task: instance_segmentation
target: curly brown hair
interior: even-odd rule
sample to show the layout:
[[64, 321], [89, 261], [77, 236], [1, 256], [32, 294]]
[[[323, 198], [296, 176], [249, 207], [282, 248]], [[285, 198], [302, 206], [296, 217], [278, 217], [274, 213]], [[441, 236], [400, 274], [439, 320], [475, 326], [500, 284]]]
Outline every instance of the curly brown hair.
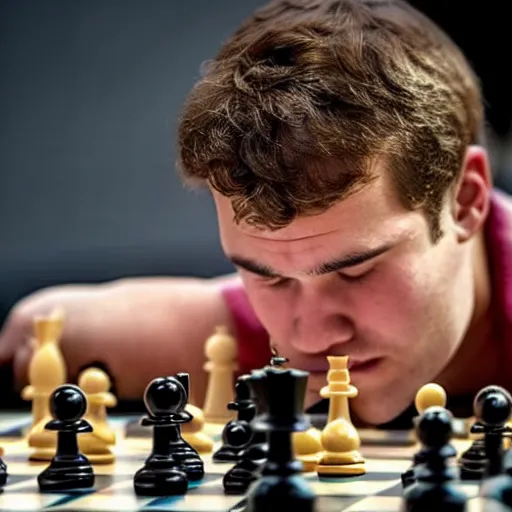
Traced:
[[280, 229], [298, 216], [320, 213], [375, 179], [374, 163], [383, 158], [403, 204], [410, 209], [422, 208], [427, 217], [434, 241], [442, 235], [439, 214], [447, 191], [459, 174], [467, 145], [480, 143], [483, 124], [483, 106], [478, 80], [460, 50], [436, 25], [405, 2], [398, 0], [276, 0], [257, 11], [235, 32], [205, 69], [204, 75], [195, 86], [185, 104], [178, 131], [178, 167], [187, 181], [206, 184], [231, 200], [237, 222], [243, 221], [263, 229]]

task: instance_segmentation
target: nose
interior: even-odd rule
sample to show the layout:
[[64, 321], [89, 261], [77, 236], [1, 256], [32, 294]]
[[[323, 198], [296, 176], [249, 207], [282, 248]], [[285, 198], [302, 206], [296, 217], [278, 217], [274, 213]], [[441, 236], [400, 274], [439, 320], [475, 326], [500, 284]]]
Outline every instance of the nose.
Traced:
[[316, 354], [327, 353], [331, 347], [345, 343], [353, 339], [355, 332], [354, 323], [350, 316], [347, 305], [340, 293], [335, 293], [331, 288], [324, 286], [312, 285], [308, 287], [303, 286], [295, 303], [292, 338], [291, 342], [295, 349], [302, 353], [311, 355]]

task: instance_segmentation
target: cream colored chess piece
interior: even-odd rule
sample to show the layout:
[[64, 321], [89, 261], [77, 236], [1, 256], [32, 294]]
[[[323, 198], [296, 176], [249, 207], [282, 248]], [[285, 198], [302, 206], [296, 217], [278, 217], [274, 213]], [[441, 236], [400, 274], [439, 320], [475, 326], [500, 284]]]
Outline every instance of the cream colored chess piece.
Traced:
[[93, 432], [82, 434], [78, 437], [80, 451], [94, 464], [109, 464], [115, 461], [115, 456], [111, 448], [116, 442], [116, 435], [108, 423], [107, 416], [107, 408], [114, 407], [117, 403], [116, 397], [110, 392], [111, 383], [109, 377], [102, 369], [91, 367], [83, 371], [79, 376], [78, 381], [78, 385], [86, 395], [88, 404], [84, 418], [90, 423], [93, 428]]
[[[418, 412], [418, 418], [429, 406], [437, 406], [446, 407], [447, 399], [446, 393], [443, 387], [435, 383], [428, 383], [421, 387], [416, 394], [415, 402], [415, 406]], [[454, 432], [454, 438], [465, 439], [475, 439], [481, 437], [479, 434], [470, 434], [470, 429], [475, 420], [474, 417], [473, 417], [462, 420], [463, 427], [457, 431]]]
[[199, 453], [210, 453], [214, 447], [214, 442], [203, 430], [205, 424], [205, 420], [203, 412], [201, 409], [189, 403], [185, 409], [192, 415], [193, 419], [188, 423], [181, 424], [181, 430], [183, 438]]
[[28, 369], [28, 375], [29, 385], [23, 389], [21, 395], [23, 399], [32, 401], [32, 416], [33, 422], [28, 434], [28, 445], [36, 450], [29, 456], [30, 460], [51, 460], [55, 454], [56, 444], [56, 432], [44, 430], [46, 423], [52, 419], [49, 408], [49, 400], [52, 393], [57, 387], [66, 383], [66, 365], [60, 350], [60, 338], [62, 334], [64, 323], [64, 311], [59, 308], [46, 317], [34, 317], [34, 336], [32, 340], [34, 351]]
[[237, 348], [235, 338], [228, 333], [226, 328], [218, 326], [214, 334], [208, 338], [205, 344], [205, 355], [208, 360], [204, 366], [205, 371], [209, 372], [208, 385], [203, 409], [204, 417], [207, 422], [224, 424], [233, 418], [233, 412], [227, 409], [227, 404], [234, 400], [234, 374], [238, 367], [236, 362]]
[[435, 383], [428, 383], [421, 387], [418, 391], [415, 397], [415, 406], [418, 413], [421, 416], [425, 410], [432, 406], [446, 407], [447, 396], [443, 387]]
[[[419, 415], [413, 420], [416, 423], [424, 412], [424, 411], [430, 407], [435, 406], [445, 407], [447, 402], [447, 396], [443, 387], [435, 383], [427, 383], [420, 388], [416, 394], [415, 399], [415, 407]], [[418, 446], [421, 444], [417, 442]]]
[[311, 427], [307, 431], [301, 432], [293, 432], [292, 439], [295, 457], [302, 462], [304, 472], [316, 471], [318, 463], [323, 454], [323, 448], [321, 440], [322, 432], [315, 427]]
[[328, 356], [330, 369], [327, 375], [328, 385], [323, 387], [320, 393], [322, 397], [330, 399], [328, 421], [322, 432], [321, 439], [324, 452], [317, 466], [317, 472], [319, 476], [325, 475], [330, 477], [334, 476], [361, 475], [366, 473], [365, 462], [359, 451], [360, 445], [359, 433], [351, 422], [348, 399], [357, 396], [358, 391], [350, 382], [347, 356]]

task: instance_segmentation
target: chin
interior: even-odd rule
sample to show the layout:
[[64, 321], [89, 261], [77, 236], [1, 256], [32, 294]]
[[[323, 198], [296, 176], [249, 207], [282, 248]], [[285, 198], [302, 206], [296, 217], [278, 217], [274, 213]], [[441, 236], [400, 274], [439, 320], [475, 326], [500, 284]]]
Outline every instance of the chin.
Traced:
[[356, 419], [360, 422], [366, 425], [373, 426], [378, 426], [392, 421], [408, 408], [410, 404], [410, 400], [400, 399], [387, 392], [385, 397], [377, 393], [369, 398], [360, 395], [350, 401], [350, 409]]

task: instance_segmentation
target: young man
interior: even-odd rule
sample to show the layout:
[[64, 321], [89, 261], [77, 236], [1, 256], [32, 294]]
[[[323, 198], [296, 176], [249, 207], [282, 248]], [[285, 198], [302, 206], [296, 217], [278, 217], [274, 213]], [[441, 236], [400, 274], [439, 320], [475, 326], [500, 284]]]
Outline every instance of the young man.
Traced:
[[482, 386], [493, 383], [512, 388], [507, 368], [512, 358], [512, 201], [493, 190], [488, 159], [482, 140], [484, 128], [482, 101], [476, 79], [458, 49], [433, 24], [399, 0], [299, 0], [271, 2], [241, 26], [213, 61], [185, 104], [179, 132], [180, 167], [185, 178], [209, 186], [215, 199], [223, 249], [238, 269], [238, 276], [209, 281], [164, 279], [122, 281], [97, 287], [68, 287], [46, 290], [24, 300], [13, 310], [0, 341], [0, 358], [14, 361], [18, 384], [23, 382], [30, 351], [24, 343], [32, 315], [60, 304], [69, 311], [63, 347], [72, 375], [90, 360], [104, 360], [116, 378], [120, 396], [139, 397], [151, 376], [180, 371], [190, 371], [196, 400], [201, 402], [205, 387], [203, 344], [216, 324], [227, 324], [238, 337], [241, 372], [267, 364], [270, 341], [292, 365], [310, 371], [307, 405], [315, 404], [326, 378], [327, 355], [349, 355], [352, 379], [360, 394], [351, 404], [355, 420], [366, 424], [385, 424], [406, 411], [420, 385], [433, 380], [445, 387], [454, 405], [458, 397], [472, 397]]

